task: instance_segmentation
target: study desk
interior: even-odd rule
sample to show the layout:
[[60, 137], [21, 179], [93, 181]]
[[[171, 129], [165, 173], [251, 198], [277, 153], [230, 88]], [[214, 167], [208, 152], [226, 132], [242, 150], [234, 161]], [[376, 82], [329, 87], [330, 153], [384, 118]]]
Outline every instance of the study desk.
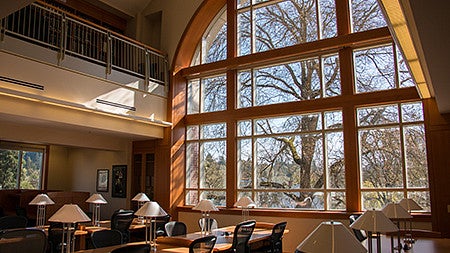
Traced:
[[[411, 249], [404, 251], [403, 249], [402, 252], [409, 253], [446, 253], [450, 252], [450, 238], [433, 238], [417, 237]], [[381, 237], [381, 253], [391, 253], [391, 237], [383, 235]], [[377, 252], [376, 239], [373, 239], [373, 252]], [[367, 249], [367, 240], [366, 239], [363, 244]], [[394, 246], [397, 246], [397, 242], [398, 241], [394, 240]], [[403, 244], [403, 239], [402, 242]], [[398, 251], [393, 251], [396, 252]]]
[[[200, 232], [195, 232], [183, 236], [161, 237], [157, 237], [157, 244], [156, 251], [152, 252], [171, 253], [169, 252], [176, 253], [189, 253], [189, 246], [192, 241], [198, 238], [205, 236], [205, 234]], [[235, 226], [228, 226], [230, 227], [218, 228], [211, 233], [217, 236], [217, 240], [214, 249], [215, 252], [219, 252], [224, 251], [230, 248], [233, 240], [233, 235], [225, 235], [226, 232], [233, 233]], [[261, 242], [270, 238], [273, 229], [269, 226], [264, 226], [262, 227], [255, 227], [255, 228], [249, 242], [250, 245], [256, 245]], [[79, 253], [108, 253], [117, 248], [122, 247], [125, 245], [142, 244], [146, 242], [133, 242], [131, 243], [115, 246], [94, 249], [82, 250], [76, 252]]]

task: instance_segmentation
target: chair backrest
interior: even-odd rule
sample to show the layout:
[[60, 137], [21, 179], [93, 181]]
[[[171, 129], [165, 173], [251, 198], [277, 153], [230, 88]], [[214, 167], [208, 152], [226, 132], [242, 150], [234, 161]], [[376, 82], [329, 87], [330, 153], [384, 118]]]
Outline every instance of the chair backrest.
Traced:
[[178, 221], [171, 221], [165, 224], [165, 229], [167, 236], [172, 236], [185, 235], [187, 232], [187, 227], [185, 223]]
[[18, 252], [29, 253], [43, 253], [46, 251], [47, 241], [47, 237], [44, 231], [40, 229], [32, 229], [21, 228], [15, 229], [4, 230], [0, 232], [0, 253], [14, 253]]
[[117, 248], [111, 251], [111, 253], [149, 253], [150, 251], [150, 245], [146, 244], [140, 244], [136, 245], [128, 245], [123, 247]]
[[248, 243], [251, 236], [255, 227], [256, 223], [254, 220], [248, 220], [250, 221], [245, 221], [240, 223], [236, 225], [233, 236], [233, 240], [231, 248], [234, 252], [239, 253], [248, 253], [250, 252], [250, 248]]
[[111, 220], [111, 229], [119, 230], [122, 234], [122, 238], [124, 243], [125, 243], [129, 242], [130, 232], [129, 233], [129, 228], [134, 218], [134, 211], [130, 210], [126, 210], [120, 209], [115, 211], [112, 215]]
[[25, 228], [27, 227], [27, 223], [28, 221], [26, 217], [22, 216], [5, 216], [0, 218], [0, 230], [9, 229], [21, 228]]
[[198, 222], [199, 224], [200, 229], [203, 230], [207, 227], [209, 231], [213, 230], [218, 228], [218, 224], [216, 219], [208, 217], [204, 218], [200, 218]]
[[274, 225], [271, 236], [270, 241], [271, 251], [272, 253], [277, 252], [282, 252], [282, 239], [287, 223], [286, 221], [282, 221], [284, 222], [280, 222]]
[[91, 238], [94, 248], [98, 248], [116, 245], [119, 245], [123, 243], [122, 234], [120, 231], [116, 230], [111, 230], [107, 229], [109, 230], [102, 230], [96, 231], [91, 234]]
[[216, 243], [217, 237], [213, 235], [209, 236], [207, 236], [196, 239], [189, 245], [189, 253], [209, 253], [213, 251], [215, 243]]
[[[357, 239], [361, 242], [367, 239], [365, 232], [358, 229], [352, 229]], [[350, 225], [351, 224], [356, 221], [356, 219], [360, 216], [356, 214], [353, 214], [349, 216]]]

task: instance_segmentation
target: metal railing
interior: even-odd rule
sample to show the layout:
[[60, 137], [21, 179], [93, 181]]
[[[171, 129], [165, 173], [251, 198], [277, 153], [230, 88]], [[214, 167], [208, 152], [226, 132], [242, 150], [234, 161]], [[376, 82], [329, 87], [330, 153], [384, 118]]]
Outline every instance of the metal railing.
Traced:
[[128, 73], [143, 79], [148, 83], [150, 81], [163, 85], [167, 85], [167, 59], [164, 54], [144, 45], [101, 27], [91, 24], [64, 12], [39, 3], [34, 3], [2, 19], [0, 25], [0, 40], [4, 39], [5, 34], [19, 38], [48, 48], [58, 52], [58, 62], [63, 61], [65, 56], [69, 55], [83, 59], [104, 66], [107, 75], [110, 74], [112, 69]]

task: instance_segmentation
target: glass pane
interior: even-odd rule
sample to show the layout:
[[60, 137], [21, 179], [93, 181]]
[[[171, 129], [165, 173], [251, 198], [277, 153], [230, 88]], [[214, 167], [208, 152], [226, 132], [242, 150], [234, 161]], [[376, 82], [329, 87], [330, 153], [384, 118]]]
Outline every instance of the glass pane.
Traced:
[[196, 48], [196, 50], [193, 57], [191, 61], [191, 66], [196, 66], [201, 64], [201, 43], [199, 43]]
[[343, 128], [343, 124], [342, 111], [332, 111], [330, 112], [326, 112], [324, 113], [325, 121], [325, 129], [341, 129]]
[[297, 62], [274, 66], [255, 70], [256, 96], [256, 105], [264, 105], [282, 103], [294, 101], [317, 99], [321, 96], [321, 84], [318, 72], [319, 72], [319, 62], [317, 58]]
[[391, 203], [398, 203], [402, 198], [403, 200], [403, 193], [401, 192], [383, 191], [373, 191], [371, 192], [362, 192], [362, 209], [365, 210], [380, 210], [388, 204]]
[[202, 112], [207, 112], [222, 111], [226, 109], [226, 101], [227, 101], [226, 97], [227, 93], [226, 84], [226, 75], [202, 79], [201, 83], [202, 87]]
[[327, 199], [328, 201], [328, 210], [345, 210], [346, 208], [346, 201], [345, 192], [329, 192], [328, 195]]
[[384, 106], [371, 107], [361, 108], [357, 108], [358, 122], [358, 126], [370, 126], [388, 124], [394, 123], [398, 123], [399, 121], [398, 109], [397, 105], [388, 105]]
[[280, 48], [302, 43], [318, 40], [318, 31], [316, 7], [316, 1], [304, 0], [298, 1], [285, 1], [255, 9], [255, 35], [256, 39], [255, 52], [261, 52], [276, 48]]
[[410, 198], [417, 202], [423, 209], [422, 211], [430, 212], [431, 211], [430, 200], [429, 191], [409, 191], [408, 194], [408, 198]]
[[253, 106], [253, 91], [252, 86], [251, 71], [241, 71], [239, 72], [238, 73], [238, 108], [242, 108], [249, 107]]
[[227, 53], [227, 29], [226, 8], [216, 18], [214, 22], [212, 23], [203, 36], [202, 50], [202, 54], [203, 58], [202, 63], [209, 63], [218, 61], [226, 59]]
[[256, 197], [257, 201], [261, 207], [268, 208], [286, 208], [308, 210], [324, 210], [324, 200], [322, 192], [257, 192]]
[[185, 198], [186, 205], [195, 205], [199, 202], [198, 193], [196, 190], [191, 190], [193, 191], [186, 191], [186, 200]]
[[224, 123], [218, 123], [216, 124], [202, 125], [201, 128], [201, 139], [208, 139], [225, 138], [226, 136], [226, 124]]
[[226, 195], [225, 191], [202, 191], [200, 195], [200, 199], [208, 199], [212, 201], [216, 206], [226, 206]]
[[416, 102], [418, 103], [405, 103], [401, 104], [402, 114], [402, 121], [405, 122], [413, 122], [422, 121], [424, 120], [422, 103], [420, 102]]
[[196, 143], [187, 143], [186, 146], [186, 188], [197, 188], [198, 186], [198, 169], [199, 163], [198, 159], [199, 155], [199, 146], [198, 142], [194, 142]]
[[387, 26], [384, 16], [378, 4], [377, 0], [351, 0], [352, 19], [352, 23], [353, 31], [356, 32], [364, 31], [373, 29]]
[[403, 128], [404, 132], [404, 140], [406, 160], [407, 180], [407, 186], [417, 188], [428, 188], [428, 174], [427, 157], [424, 125], [414, 125], [412, 126], [406, 126]]
[[193, 125], [195, 126], [187, 126], [186, 131], [186, 139], [189, 140], [198, 140], [199, 138], [199, 126], [197, 125]]
[[332, 97], [341, 95], [340, 75], [339, 60], [338, 55], [331, 55], [333, 56], [323, 57], [322, 61], [324, 90], [325, 90], [325, 97]]
[[0, 152], [0, 189], [18, 189], [18, 183], [17, 181], [19, 169], [19, 163], [20, 151], [14, 150], [7, 150], [2, 149]]
[[238, 149], [237, 153], [238, 157], [238, 189], [252, 189], [252, 170], [253, 166], [252, 157], [252, 143], [251, 139], [243, 139], [238, 141]]
[[41, 176], [43, 160], [43, 153], [39, 152], [23, 151], [22, 154], [22, 164], [20, 182], [20, 189], [40, 189]]
[[237, 16], [237, 32], [238, 40], [237, 51], [238, 49], [237, 55], [240, 56], [247, 55], [252, 53], [252, 35], [250, 11], [246, 11], [246, 12], [239, 13]]
[[241, 8], [250, 6], [250, 0], [237, 0], [237, 7], [238, 9]]
[[392, 89], [396, 88], [395, 81], [395, 64], [393, 54], [393, 49], [391, 45], [379, 47], [357, 50], [354, 51], [355, 80], [356, 90], [357, 93], [369, 92]]
[[401, 148], [400, 141], [400, 133], [398, 127], [393, 127], [391, 128], [384, 128], [364, 130], [359, 131], [360, 166], [362, 182], [361, 184], [362, 188], [386, 188], [403, 187], [402, 170]]
[[330, 133], [326, 133], [326, 137], [327, 145], [326, 150], [327, 154], [326, 158], [327, 164], [327, 187], [337, 189], [345, 189], [345, 172], [344, 149], [344, 141], [343, 132], [332, 132]]
[[199, 85], [199, 81], [200, 80], [196, 79], [195, 80], [191, 80], [188, 82], [187, 93], [187, 113], [190, 114], [199, 113], [199, 107], [200, 109], [199, 102], [199, 90], [200, 92]]
[[403, 88], [404, 87], [411, 87], [415, 86], [415, 82], [408, 68], [407, 63], [398, 47], [396, 47], [397, 58], [399, 77], [399, 87]]
[[276, 188], [281, 189], [285, 188], [288, 189], [299, 189], [323, 188], [323, 155], [321, 134], [305, 134], [297, 136], [282, 136], [270, 138], [260, 138], [256, 139], [255, 157], [256, 161], [255, 175], [257, 184], [255, 187], [267, 189], [272, 189]]
[[255, 120], [255, 124], [256, 128], [255, 133], [257, 135], [265, 135], [281, 133], [292, 133], [299, 132], [320, 130], [322, 126], [321, 119], [322, 118], [320, 113], [315, 113], [313, 114], [298, 115], [290, 116], [273, 118], [259, 119]]
[[200, 181], [200, 187], [206, 189], [226, 189], [226, 141], [215, 141], [213, 142], [204, 142], [201, 146], [201, 158]]
[[238, 131], [237, 135], [240, 136], [251, 136], [252, 132], [252, 122], [251, 120], [248, 120], [244, 121], [239, 121], [238, 124]]
[[321, 38], [328, 38], [335, 37], [337, 34], [336, 13], [335, 1], [333, 0], [320, 0], [319, 3], [320, 7], [321, 29]]

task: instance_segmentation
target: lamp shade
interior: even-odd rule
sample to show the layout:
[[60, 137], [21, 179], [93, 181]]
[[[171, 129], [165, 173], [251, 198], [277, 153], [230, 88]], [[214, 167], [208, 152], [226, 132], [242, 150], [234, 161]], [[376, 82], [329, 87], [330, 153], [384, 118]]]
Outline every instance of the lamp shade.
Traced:
[[247, 196], [243, 196], [245, 197], [242, 197], [233, 205], [237, 207], [247, 208], [251, 208], [256, 207], [256, 205], [253, 200], [249, 197]]
[[50, 197], [46, 194], [37, 194], [34, 199], [30, 202], [29, 201], [29, 205], [51, 205], [55, 204], [55, 202], [49, 198]]
[[146, 194], [141, 192], [142, 193], [138, 193], [132, 200], [133, 201], [143, 202], [147, 202], [150, 201], [150, 200]]
[[367, 252], [367, 250], [356, 238], [343, 224], [339, 222], [322, 222], [312, 233], [307, 236], [305, 240], [300, 243], [297, 248], [298, 251], [308, 253], [358, 253]]
[[374, 210], [369, 210], [359, 217], [355, 222], [350, 225], [351, 228], [363, 230], [372, 232], [381, 233], [391, 232], [398, 231], [397, 227], [383, 212]]
[[107, 202], [101, 194], [95, 193], [96, 194], [92, 194], [86, 201], [87, 203], [98, 204], [107, 204]]
[[388, 218], [393, 219], [408, 219], [412, 218], [412, 217], [405, 208], [403, 208], [400, 204], [390, 203], [389, 204], [385, 206], [382, 210], [382, 211]]
[[74, 204], [66, 204], [60, 208], [56, 213], [52, 215], [49, 219], [50, 222], [73, 223], [80, 222], [87, 222], [92, 220], [83, 212], [83, 211], [78, 205]]
[[162, 217], [167, 215], [167, 213], [162, 209], [158, 203], [153, 201], [148, 201], [150, 202], [147, 202], [140, 208], [135, 212], [135, 215], [145, 217]]
[[417, 202], [412, 199], [408, 198], [404, 198], [406, 199], [402, 199], [399, 203], [403, 208], [410, 212], [410, 211], [415, 210], [421, 210], [423, 209]]
[[215, 211], [219, 211], [219, 210], [214, 204], [211, 200], [205, 199], [204, 199], [200, 201], [196, 206], [192, 208], [192, 210], [196, 210], [204, 212]]

